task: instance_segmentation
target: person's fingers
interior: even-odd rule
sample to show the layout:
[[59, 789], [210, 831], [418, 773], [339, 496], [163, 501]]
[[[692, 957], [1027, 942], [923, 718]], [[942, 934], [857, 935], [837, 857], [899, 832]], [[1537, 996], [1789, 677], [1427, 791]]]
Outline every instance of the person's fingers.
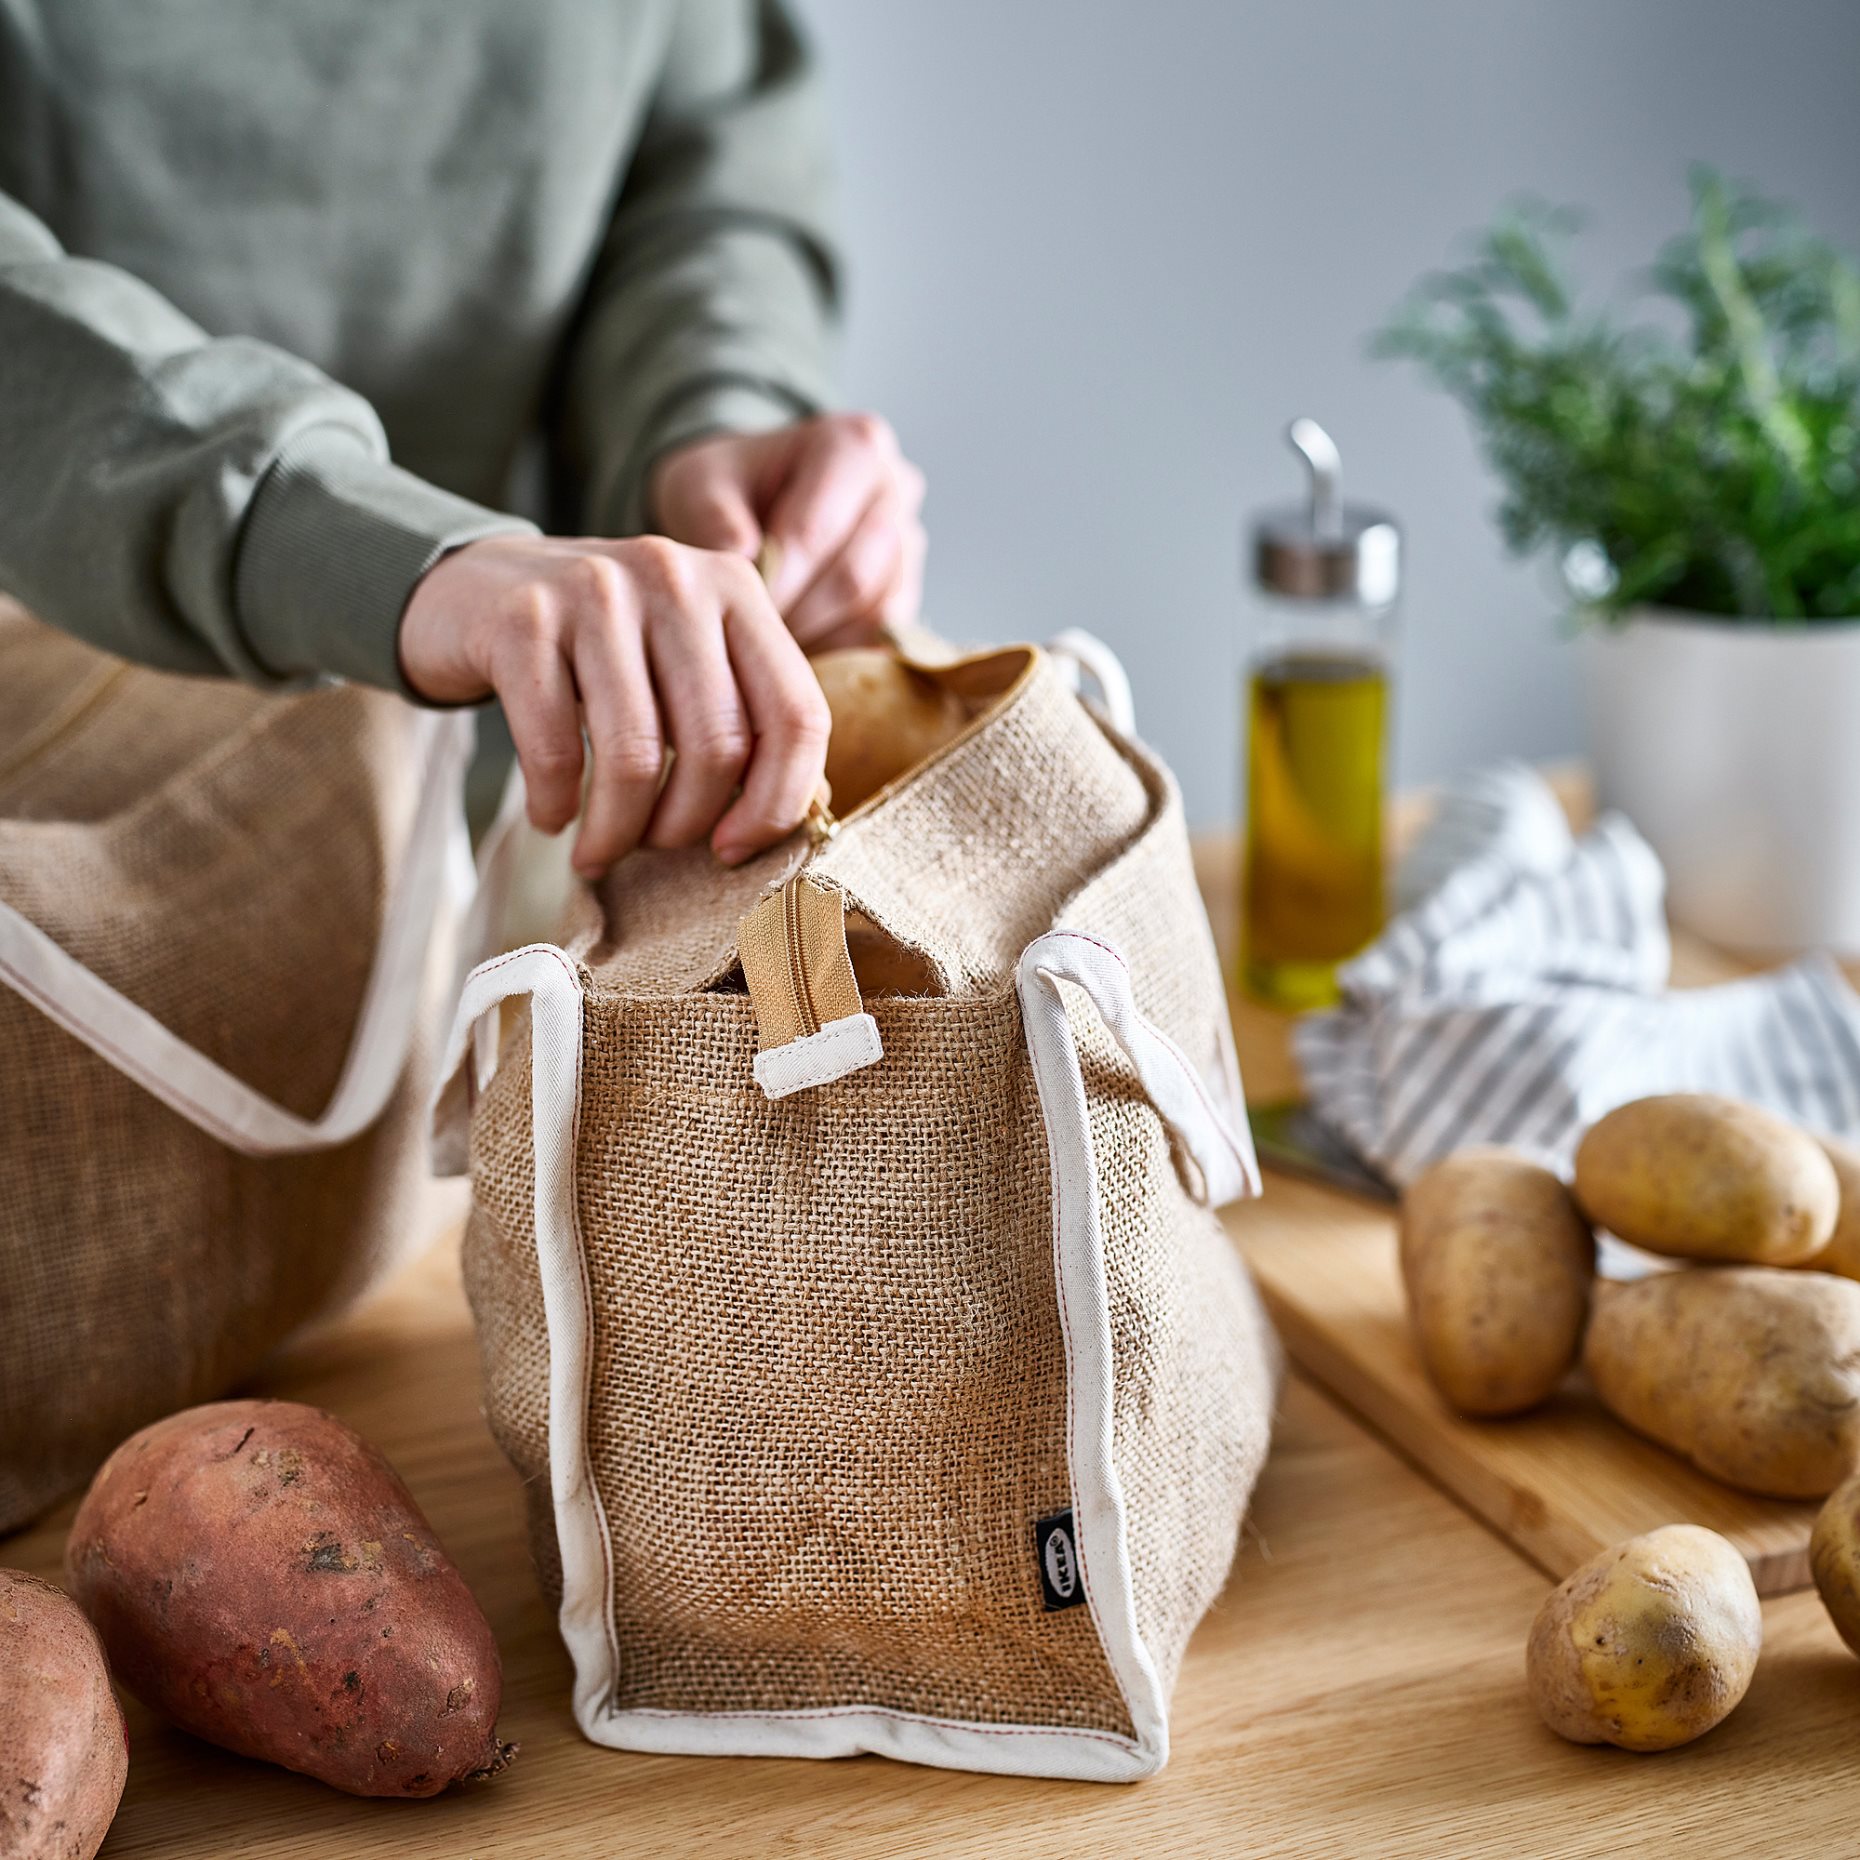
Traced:
[[902, 572], [905, 517], [899, 488], [893, 481], [882, 484], [837, 553], [822, 568], [809, 589], [784, 613], [789, 629], [804, 647], [849, 623], [876, 617], [878, 608]]
[[715, 444], [694, 448], [689, 460], [674, 460], [661, 477], [656, 500], [658, 522], [666, 534], [687, 545], [734, 554], [754, 556], [764, 536], [751, 503], [748, 488], [732, 450]]
[[[671, 768], [645, 831], [645, 844], [661, 848], [684, 847], [701, 841], [724, 813], [750, 759], [753, 739], [725, 642], [722, 610], [713, 585], [696, 577], [690, 563], [675, 563], [663, 584], [648, 595], [651, 606], [647, 630], [652, 677], [672, 755]], [[745, 562], [741, 571], [744, 581], [755, 583], [754, 572]]]
[[905, 526], [900, 555], [899, 572], [879, 605], [878, 618], [883, 628], [892, 629], [915, 625], [921, 614], [928, 539], [923, 523], [913, 518]]
[[665, 746], [641, 629], [628, 614], [585, 626], [578, 632], [572, 658], [593, 766], [583, 818], [572, 855], [573, 866], [584, 877], [595, 878], [639, 843], [657, 800], [664, 763]]
[[807, 644], [806, 651], [810, 659], [845, 649], [866, 648], [883, 643], [887, 636], [886, 629], [876, 615], [869, 615], [835, 628]]
[[573, 820], [579, 806], [583, 753], [576, 691], [557, 628], [548, 623], [539, 604], [533, 624], [513, 631], [512, 640], [493, 669], [493, 685], [506, 714], [526, 785], [528, 818], [539, 830], [553, 835]]
[[754, 750], [738, 798], [716, 826], [710, 842], [716, 858], [732, 865], [784, 837], [801, 821], [822, 784], [831, 718], [820, 685], [796, 641], [760, 589], [751, 587], [725, 614], [725, 633], [731, 661], [755, 737]]
[[872, 645], [886, 636], [914, 627], [920, 618], [928, 538], [921, 522], [912, 517], [902, 525], [898, 555], [891, 583], [874, 608], [833, 624], [807, 638], [804, 645], [810, 657], [826, 652]]
[[819, 422], [810, 427], [768, 512], [766, 530], [780, 552], [769, 585], [776, 608], [785, 616], [809, 589], [824, 566], [839, 553], [882, 484], [890, 477], [897, 460], [897, 443], [887, 424], [871, 415], [855, 415]]

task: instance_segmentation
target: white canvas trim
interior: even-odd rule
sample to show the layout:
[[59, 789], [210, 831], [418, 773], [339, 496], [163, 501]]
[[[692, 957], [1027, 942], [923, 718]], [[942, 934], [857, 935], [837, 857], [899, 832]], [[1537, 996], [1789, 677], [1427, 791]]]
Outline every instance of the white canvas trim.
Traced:
[[1016, 980], [1051, 1156], [1054, 1191], [1054, 1255], [1068, 1377], [1068, 1451], [1081, 1571], [1093, 1617], [1136, 1736], [1051, 1727], [989, 1724], [862, 1707], [705, 1714], [612, 1708], [619, 1656], [612, 1636], [612, 1544], [587, 1455], [586, 1416], [593, 1312], [575, 1198], [582, 1032], [581, 973], [563, 950], [537, 944], [483, 964], [469, 977], [451, 1035], [435, 1114], [436, 1146], [464, 1167], [463, 1127], [470, 1092], [488, 1082], [489, 1061], [475, 1029], [505, 998], [527, 993], [532, 1009], [532, 1102], [536, 1237], [550, 1355], [550, 1477], [563, 1577], [560, 1629], [574, 1666], [573, 1709], [584, 1736], [608, 1747], [672, 1754], [832, 1757], [871, 1753], [936, 1767], [1082, 1780], [1131, 1781], [1152, 1774], [1168, 1757], [1166, 1701], [1137, 1626], [1122, 1493], [1112, 1453], [1112, 1348], [1096, 1174], [1083, 1073], [1058, 983], [1083, 987], [1161, 1115], [1192, 1155], [1212, 1201], [1258, 1190], [1251, 1140], [1222, 1117], [1208, 1088], [1176, 1046], [1137, 1013], [1124, 960], [1114, 947], [1084, 933], [1058, 930], [1027, 946]]
[[755, 1055], [752, 1074], [767, 1099], [775, 1100], [833, 1081], [878, 1062], [884, 1055], [878, 1027], [870, 1013], [863, 1012], [823, 1024], [813, 1033]]
[[557, 1622], [574, 1667], [573, 1711], [584, 1730], [611, 1698], [617, 1665], [610, 1590], [612, 1561], [606, 1522], [588, 1458], [586, 1426], [593, 1315], [575, 1196], [583, 1025], [583, 993], [577, 965], [557, 946], [536, 943], [479, 964], [467, 979], [450, 1034], [435, 1110], [435, 1150], [463, 1161], [464, 1122], [470, 1098], [488, 1083], [495, 1066], [495, 1049], [476, 1037], [479, 1025], [513, 995], [530, 1000], [532, 1134], [535, 1171], [535, 1235], [549, 1349], [549, 1458], [552, 1503], [562, 1566], [563, 1594]]
[[1124, 1499], [1113, 1444], [1113, 1350], [1097, 1176], [1083, 1074], [1059, 982], [1083, 987], [1104, 1024], [1131, 1063], [1152, 1105], [1190, 1153], [1200, 1173], [1205, 1197], [1213, 1206], [1259, 1190], [1258, 1171], [1249, 1134], [1228, 1124], [1203, 1080], [1172, 1041], [1137, 1012], [1127, 964], [1115, 947], [1090, 934], [1062, 929], [1037, 938], [1023, 953], [1016, 973], [1024, 1023], [1049, 1144], [1054, 1204], [1054, 1257], [1068, 1370], [1068, 1460], [1072, 1479], [1075, 1538], [1088, 1602], [1136, 1734], [1136, 1775], [1160, 1769], [1168, 1755], [1166, 1700], [1137, 1622]]
[[320, 1152], [350, 1141], [377, 1119], [402, 1073], [416, 1024], [438, 907], [455, 880], [462, 784], [473, 741], [474, 721], [466, 712], [420, 712], [414, 728], [422, 765], [416, 811], [402, 867], [394, 876], [370, 973], [340, 1077], [322, 1113], [304, 1119], [259, 1092], [175, 1034], [147, 1010], [105, 982], [12, 906], [0, 900], [0, 984], [8, 985], [68, 1032], [187, 1121], [242, 1154], [258, 1157]]
[[1080, 673], [1090, 676], [1097, 685], [1106, 718], [1117, 733], [1129, 739], [1135, 736], [1134, 698], [1129, 678], [1119, 658], [1107, 644], [1083, 629], [1071, 628], [1054, 635], [1046, 644], [1046, 650], [1066, 668], [1076, 693], [1080, 682]]
[[826, 1707], [788, 1712], [687, 1714], [646, 1710], [614, 1711], [592, 1722], [577, 1720], [589, 1740], [610, 1748], [674, 1755], [782, 1757], [820, 1759], [875, 1754], [924, 1766], [982, 1773], [1087, 1781], [1134, 1781], [1153, 1772], [1131, 1738], [1113, 1733], [983, 1723], [863, 1707]]

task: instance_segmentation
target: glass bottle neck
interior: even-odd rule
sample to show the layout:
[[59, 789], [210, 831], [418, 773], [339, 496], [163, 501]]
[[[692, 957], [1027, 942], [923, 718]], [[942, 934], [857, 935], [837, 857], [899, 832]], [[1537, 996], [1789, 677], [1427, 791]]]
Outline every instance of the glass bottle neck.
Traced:
[[1347, 676], [1351, 670], [1387, 672], [1394, 656], [1396, 636], [1396, 605], [1369, 607], [1354, 601], [1321, 601], [1280, 598], [1256, 589], [1246, 635], [1247, 658], [1254, 665], [1291, 658], [1311, 667], [1310, 676]]

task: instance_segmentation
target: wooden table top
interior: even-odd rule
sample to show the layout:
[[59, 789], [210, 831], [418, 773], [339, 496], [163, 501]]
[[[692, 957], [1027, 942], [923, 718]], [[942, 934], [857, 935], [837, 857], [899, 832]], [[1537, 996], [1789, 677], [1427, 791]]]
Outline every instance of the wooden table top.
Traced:
[[[524, 1749], [496, 1783], [424, 1803], [366, 1803], [195, 1742], [130, 1704], [132, 1769], [105, 1856], [260, 1856], [600, 1860], [621, 1856], [1131, 1855], [1400, 1856], [1833, 1855], [1860, 1852], [1860, 1663], [1841, 1646], [1812, 1592], [1765, 1603], [1766, 1648], [1749, 1696], [1727, 1724], [1694, 1746], [1651, 1758], [1566, 1745], [1539, 1724], [1522, 1690], [1523, 1645], [1546, 1578], [1306, 1382], [1288, 1383], [1273, 1451], [1231, 1582], [1191, 1645], [1173, 1706], [1173, 1758], [1161, 1776], [1134, 1786], [1054, 1783], [933, 1771], [866, 1757], [834, 1762], [658, 1757], [600, 1750], [580, 1739], [569, 1714], [569, 1665], [527, 1567], [517, 1485], [480, 1417], [476, 1358], [453, 1242], [444, 1243], [346, 1321], [292, 1348], [263, 1380], [263, 1391], [328, 1406], [380, 1445], [398, 1467], [482, 1602], [504, 1651], [505, 1729]], [[1240, 1016], [1243, 1063], [1259, 1096], [1284, 1087], [1283, 1026], [1251, 1010]], [[68, 1507], [36, 1529], [0, 1542], [0, 1562], [56, 1576]], [[1266, 1198], [1231, 1215], [1237, 1238], [1304, 1220], [1311, 1198], [1268, 1180]]]

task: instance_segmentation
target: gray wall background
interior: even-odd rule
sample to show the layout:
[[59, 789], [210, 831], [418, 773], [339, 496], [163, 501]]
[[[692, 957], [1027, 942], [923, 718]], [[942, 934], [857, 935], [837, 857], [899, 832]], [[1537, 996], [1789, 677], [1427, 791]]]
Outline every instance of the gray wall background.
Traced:
[[1457, 411], [1400, 365], [1367, 361], [1363, 343], [1420, 272], [1438, 264], [1507, 197], [1526, 190], [1592, 211], [1578, 262], [1598, 289], [1611, 289], [1684, 219], [1686, 163], [1701, 157], [1796, 203], [1830, 235], [1860, 247], [1860, 5], [1848, 0], [923, 0], [800, 0], [826, 63], [837, 127], [853, 291], [845, 379], [850, 398], [886, 412], [931, 480], [929, 618], [954, 638], [1020, 638], [1081, 624], [1111, 641], [1132, 671], [1141, 729], [1174, 763], [1198, 823], [1232, 817], [1237, 790], [1241, 512], [1297, 492], [1296, 463], [1279, 438], [1288, 417], [1309, 412], [1333, 430], [1355, 495], [1394, 507], [1409, 531], [1409, 572], [1397, 776], [1422, 781], [1496, 755], [1558, 756], [1581, 745], [1575, 681], [1547, 568], [1507, 561], [1489, 519], [1496, 496]]

